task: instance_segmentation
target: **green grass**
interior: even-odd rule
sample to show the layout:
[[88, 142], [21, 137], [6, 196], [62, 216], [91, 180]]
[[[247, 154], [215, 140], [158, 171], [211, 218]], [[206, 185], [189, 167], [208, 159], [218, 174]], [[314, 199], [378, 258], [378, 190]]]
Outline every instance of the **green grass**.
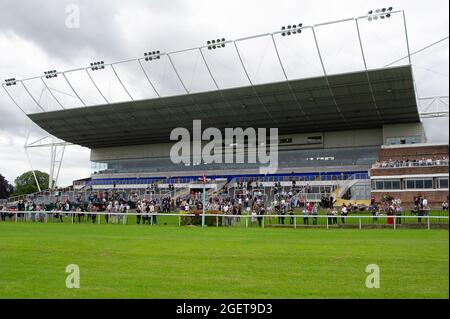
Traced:
[[[332, 229], [214, 228], [135, 225], [109, 225], [2, 222], [0, 226], [0, 298], [433, 298], [449, 298], [449, 230], [414, 230], [368, 229], [362, 230]], [[381, 289], [369, 289], [365, 287], [367, 264], [378, 264], [381, 271]], [[65, 267], [73, 263], [79, 265], [81, 272], [81, 289], [67, 289]]]

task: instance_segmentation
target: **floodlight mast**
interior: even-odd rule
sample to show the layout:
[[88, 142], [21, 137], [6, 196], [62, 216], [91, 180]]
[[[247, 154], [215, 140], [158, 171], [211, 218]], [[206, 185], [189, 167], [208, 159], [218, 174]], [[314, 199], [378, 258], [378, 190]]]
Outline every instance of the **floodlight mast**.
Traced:
[[[150, 85], [159, 98], [161, 96], [155, 86], [151, 81], [149, 76], [143, 66], [141, 61], [147, 61], [155, 59], [159, 59], [166, 55], [176, 74], [178, 79], [188, 95], [190, 94], [170, 56], [180, 53], [205, 49], [223, 48], [228, 44], [235, 46], [239, 58], [239, 52], [236, 43], [247, 40], [270, 36], [272, 37], [279, 34], [286, 35], [289, 31], [293, 34], [299, 34], [305, 29], [311, 29], [314, 34], [314, 29], [323, 26], [335, 24], [350, 21], [357, 21], [361, 19], [376, 20], [389, 17], [394, 14], [402, 14], [404, 22], [409, 62], [411, 65], [408, 36], [407, 34], [405, 12], [402, 10], [393, 11], [392, 7], [387, 8], [379, 9], [374, 12], [372, 10], [366, 15], [326, 22], [308, 26], [302, 24], [294, 25], [288, 30], [285, 27], [277, 31], [239, 38], [235, 40], [227, 40], [223, 37], [216, 40], [209, 40], [203, 46], [169, 52], [154, 51], [148, 52], [142, 57], [109, 63], [101, 61], [90, 63], [90, 66], [72, 69], [62, 72], [53, 71], [55, 77], [60, 74], [62, 75], [69, 86], [83, 106], [87, 106], [70, 82], [66, 74], [78, 71], [85, 71], [97, 91], [108, 105], [110, 102], [102, 92], [90, 73], [89, 70], [94, 71], [105, 69], [105, 67], [110, 66], [123, 89], [130, 99], [133, 101], [133, 97], [128, 90], [116, 71], [114, 65], [130, 62], [138, 62], [142, 70]], [[45, 112], [44, 108], [42, 107], [25, 85], [23, 82], [42, 77], [38, 76], [15, 81], [15, 83], [21, 82], [28, 94], [40, 109]], [[9, 92], [8, 95], [18, 107], [18, 105]], [[54, 96], [54, 98], [64, 110], [64, 108]], [[203, 60], [207, 68], [209, 68], [204, 58]], [[241, 62], [245, 73], [245, 65]], [[251, 79], [249, 84], [253, 85]], [[47, 87], [52, 95], [51, 89]], [[216, 86], [218, 86], [216, 81], [214, 81]], [[7, 90], [5, 85], [3, 89]], [[320, 56], [320, 49], [318, 51]]]
[[[366, 19], [370, 17], [370, 15], [365, 15], [361, 16], [355, 17], [314, 24], [315, 25], [297, 27], [297, 30], [301, 30], [328, 25], [345, 22], [352, 21], [356, 19]], [[287, 31], [285, 30], [277, 30], [277, 31], [249, 36], [235, 39], [236, 40], [226, 40], [220, 43], [223, 44], [232, 44], [236, 42], [247, 40], [274, 35], [280, 34]], [[201, 49], [207, 49], [209, 44], [205, 44], [198, 47], [194, 47], [185, 49], [168, 52], [162, 52], [158, 53], [159, 56], [168, 55], [168, 54], [172, 55], [185, 52]], [[110, 63], [105, 63], [101, 65], [106, 66], [110, 66], [113, 64], [117, 64], [129, 62], [134, 62], [139, 60], [143, 60], [144, 58], [141, 57], [137, 58], [133, 58]], [[88, 66], [86, 67], [71, 69], [64, 71], [64, 73], [79, 71], [85, 69], [89, 69], [93, 66]], [[401, 13], [404, 15], [404, 10], [390, 11], [390, 15]], [[27, 78], [21, 80], [17, 80], [18, 82], [23, 81], [34, 79], [39, 77], [33, 77]], [[379, 16], [385, 13], [380, 13], [371, 16]], [[56, 74], [60, 74], [63, 72], [59, 72]]]

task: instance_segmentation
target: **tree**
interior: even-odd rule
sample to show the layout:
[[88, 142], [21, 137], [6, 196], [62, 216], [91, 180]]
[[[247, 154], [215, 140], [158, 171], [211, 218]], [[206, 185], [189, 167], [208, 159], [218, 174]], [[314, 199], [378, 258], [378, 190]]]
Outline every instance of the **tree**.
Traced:
[[0, 199], [7, 199], [14, 189], [12, 185], [6, 180], [4, 176], [0, 174]]
[[[39, 191], [32, 171], [29, 171], [19, 176], [15, 179], [15, 190], [14, 195], [20, 195], [34, 193]], [[49, 183], [49, 174], [39, 171], [35, 171], [36, 177], [39, 183], [41, 190], [45, 190], [48, 189]]]

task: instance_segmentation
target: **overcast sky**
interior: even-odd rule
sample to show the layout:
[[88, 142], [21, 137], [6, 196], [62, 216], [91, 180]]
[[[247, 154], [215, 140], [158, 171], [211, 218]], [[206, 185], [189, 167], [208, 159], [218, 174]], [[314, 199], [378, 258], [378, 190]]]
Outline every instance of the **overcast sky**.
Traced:
[[[448, 0], [400, 0], [392, 1], [348, 0], [344, 1], [322, 0], [167, 0], [81, 0], [77, 1], [53, 0], [3, 0], [0, 15], [0, 80], [14, 77], [19, 79], [41, 74], [46, 70], [63, 70], [84, 66], [95, 60], [115, 61], [138, 57], [144, 52], [157, 48], [166, 51], [188, 48], [203, 45], [205, 40], [224, 36], [231, 39], [278, 30], [280, 26], [302, 22], [307, 25], [366, 14], [368, 10], [389, 6], [406, 11], [411, 52], [449, 35]], [[23, 147], [29, 132], [32, 140], [46, 135], [22, 113], [1, 90], [0, 95], [0, 172], [11, 182], [21, 173], [30, 169]], [[414, 56], [412, 61], [419, 97], [448, 95], [449, 83], [449, 48], [447, 40], [431, 49]], [[69, 146], [66, 151], [60, 177], [60, 185], [68, 185], [75, 179], [86, 177], [90, 175], [89, 150], [78, 146]], [[448, 142], [448, 118], [424, 121], [429, 142]], [[397, 52], [391, 58], [401, 56], [399, 41], [394, 31], [366, 41], [377, 49], [375, 41], [379, 41], [377, 56], [385, 52]], [[35, 169], [49, 171], [49, 149], [31, 149], [30, 155]], [[68, 19], [72, 3], [80, 10], [80, 28], [68, 28], [66, 22], [75, 20]], [[325, 46], [329, 43], [331, 53], [333, 41], [343, 43], [330, 30], [319, 34], [320, 42]], [[266, 60], [259, 60], [248, 52], [248, 63], [254, 62], [258, 72]], [[345, 64], [333, 61], [337, 73], [338, 67]], [[140, 80], [134, 79], [137, 88]], [[186, 68], [193, 64], [186, 62]]]

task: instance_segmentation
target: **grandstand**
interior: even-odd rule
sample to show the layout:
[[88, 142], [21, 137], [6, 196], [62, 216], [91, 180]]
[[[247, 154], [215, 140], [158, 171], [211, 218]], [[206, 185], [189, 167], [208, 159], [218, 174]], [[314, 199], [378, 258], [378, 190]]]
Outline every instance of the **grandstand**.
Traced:
[[[348, 71], [332, 74], [327, 70], [315, 31], [324, 26], [356, 21], [356, 26], [379, 17], [387, 23], [404, 12], [389, 10], [386, 16], [386, 10], [366, 16], [311, 26], [298, 26], [297, 34], [310, 32], [314, 40], [311, 44], [323, 74], [295, 79], [288, 78], [274, 38], [287, 35], [282, 31], [231, 41], [221, 40], [220, 48], [234, 47], [241, 67], [248, 80], [247, 85], [220, 88], [202, 50], [211, 49], [211, 45], [178, 52], [193, 51], [198, 52], [215, 88], [190, 93], [172, 57], [179, 52], [169, 53], [150, 52], [143, 58], [108, 64], [102, 61], [81, 69], [89, 76], [88, 81], [105, 101], [88, 105], [67, 74], [79, 71], [54, 72], [55, 76], [60, 75], [82, 105], [75, 107], [64, 107], [60, 96], [43, 81], [46, 88], [52, 96], [57, 109], [44, 108], [25, 85], [29, 79], [20, 81], [13, 79], [8, 86], [13, 86], [20, 82], [38, 108], [23, 112], [35, 123], [51, 135], [69, 143], [84, 146], [91, 150], [91, 176], [77, 181], [60, 195], [52, 190], [33, 195], [45, 202], [61, 198], [74, 199], [80, 196], [85, 200], [94, 193], [119, 192], [140, 198], [163, 197], [176, 198], [200, 191], [202, 187], [201, 178], [206, 175], [208, 180], [205, 186], [209, 198], [223, 192], [234, 197], [245, 189], [255, 191], [268, 202], [278, 193], [288, 192], [297, 187], [307, 201], [318, 202], [325, 196], [340, 200], [369, 202], [371, 194], [370, 170], [379, 159], [379, 152], [385, 145], [426, 143], [425, 132], [420, 119], [410, 57], [408, 64], [385, 67], [368, 68], [363, 43], [358, 29], [357, 40], [364, 65], [358, 70], [350, 67]], [[228, 127], [257, 128], [278, 128], [278, 171], [274, 174], [261, 174], [256, 163], [214, 163], [206, 162], [174, 163], [169, 156], [174, 142], [169, 139], [173, 129], [184, 126], [191, 134], [193, 120], [201, 120], [205, 127], [214, 127], [223, 133]], [[250, 76], [236, 43], [265, 37], [271, 37], [278, 61], [285, 78], [280, 80], [257, 83]], [[166, 60], [179, 84], [185, 89], [184, 93], [164, 96], [159, 93], [142, 64], [144, 60]], [[133, 98], [132, 90], [118, 74], [117, 64], [135, 62], [140, 65], [144, 75], [157, 96], [148, 98]], [[119, 101], [110, 101], [92, 76], [93, 72], [102, 72], [105, 68], [110, 69], [129, 98]], [[234, 155], [249, 155], [249, 144], [239, 151], [234, 140], [226, 140], [222, 144], [223, 149], [232, 149]], [[7, 91], [12, 100], [23, 110], [13, 95]], [[407, 56], [411, 57], [407, 44]], [[193, 149], [193, 159], [197, 155]]]

